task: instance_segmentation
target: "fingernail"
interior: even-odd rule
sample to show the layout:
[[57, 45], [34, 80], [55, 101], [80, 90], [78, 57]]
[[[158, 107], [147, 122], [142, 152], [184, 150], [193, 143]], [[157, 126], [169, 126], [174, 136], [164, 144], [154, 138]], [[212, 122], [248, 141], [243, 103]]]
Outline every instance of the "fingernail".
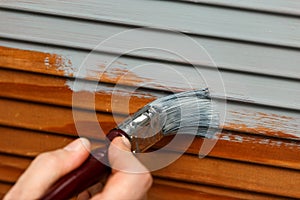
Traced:
[[90, 142], [85, 138], [80, 138], [72, 142], [63, 148], [66, 150], [69, 151], [79, 151], [83, 148], [85, 148], [89, 149], [90, 145]]
[[130, 149], [131, 148], [131, 144], [129, 140], [123, 135], [122, 136], [122, 140], [125, 146]]

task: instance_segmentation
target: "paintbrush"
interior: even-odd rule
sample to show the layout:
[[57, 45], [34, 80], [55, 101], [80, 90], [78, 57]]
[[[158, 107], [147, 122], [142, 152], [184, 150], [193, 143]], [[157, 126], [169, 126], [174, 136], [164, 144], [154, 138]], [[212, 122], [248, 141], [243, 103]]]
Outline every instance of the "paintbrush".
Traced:
[[[210, 128], [218, 128], [219, 119], [218, 114], [214, 111], [208, 89], [201, 90], [189, 91], [174, 94], [160, 98], [148, 104], [127, 119], [116, 128], [112, 130], [107, 134], [107, 138], [111, 141], [116, 137], [121, 136], [127, 137], [131, 143], [133, 153], [144, 152], [164, 137], [169, 135], [178, 134], [190, 134], [210, 138], [216, 133]], [[107, 147], [103, 148], [98, 148], [92, 151], [89, 157], [80, 167], [58, 180], [44, 195], [41, 200], [63, 200], [68, 199], [100, 181], [110, 173], [111, 169], [103, 163], [108, 163], [107, 151]]]

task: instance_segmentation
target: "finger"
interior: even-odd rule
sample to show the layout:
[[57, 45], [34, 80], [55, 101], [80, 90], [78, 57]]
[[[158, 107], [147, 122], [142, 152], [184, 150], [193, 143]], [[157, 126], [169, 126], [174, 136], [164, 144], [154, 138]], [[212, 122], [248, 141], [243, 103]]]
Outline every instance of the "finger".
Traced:
[[83, 191], [85, 192], [82, 192], [78, 195], [76, 199], [79, 200], [87, 200], [91, 198], [92, 197], [90, 193], [87, 191]]
[[89, 154], [90, 147], [90, 143], [87, 139], [81, 138], [83, 139], [78, 139], [69, 144], [65, 148], [53, 151], [40, 154], [30, 165], [17, 182], [4, 198], [4, 200], [23, 199], [36, 199], [40, 197], [53, 183], [61, 177], [74, 169], [78, 167], [85, 161]]
[[130, 151], [130, 147], [129, 142], [126, 138], [119, 137], [115, 138], [109, 148], [109, 158], [112, 168], [114, 168], [113, 173], [106, 184], [102, 193], [94, 196], [93, 200], [108, 200], [112, 199], [119, 200], [123, 199], [137, 200], [144, 199], [152, 183], [152, 179], [151, 175], [148, 171], [135, 157]]
[[99, 182], [78, 195], [77, 200], [87, 200], [91, 198], [93, 196], [101, 191], [103, 187], [103, 183], [101, 182]]

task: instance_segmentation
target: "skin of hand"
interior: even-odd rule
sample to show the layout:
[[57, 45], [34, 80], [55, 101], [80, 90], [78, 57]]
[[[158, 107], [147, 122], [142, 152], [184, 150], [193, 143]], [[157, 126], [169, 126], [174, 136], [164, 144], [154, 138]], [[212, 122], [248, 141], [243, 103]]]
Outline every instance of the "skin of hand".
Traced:
[[[90, 142], [83, 137], [72, 142], [62, 149], [43, 153], [36, 157], [24, 173], [20, 177], [16, 183], [6, 195], [3, 200], [13, 200], [17, 199], [22, 200], [38, 199], [51, 185], [61, 177], [80, 166], [85, 161], [89, 155], [90, 147]], [[79, 200], [89, 199], [93, 195], [92, 200], [122, 200], [126, 199], [135, 200], [146, 199], [147, 192], [152, 184], [152, 176], [147, 170], [136, 158], [130, 151], [130, 142], [124, 137], [118, 137], [114, 139], [109, 147], [108, 156], [113, 170], [104, 187], [100, 193], [96, 193], [103, 187], [99, 184], [82, 193], [78, 197]], [[140, 172], [141, 173], [131, 173], [135, 171]]]

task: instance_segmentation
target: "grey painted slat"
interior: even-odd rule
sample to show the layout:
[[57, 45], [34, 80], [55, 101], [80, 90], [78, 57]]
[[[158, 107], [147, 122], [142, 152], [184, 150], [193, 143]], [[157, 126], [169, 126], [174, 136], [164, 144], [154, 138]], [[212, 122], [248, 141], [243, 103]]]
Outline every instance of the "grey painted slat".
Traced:
[[181, 31], [186, 33], [190, 33], [224, 38], [241, 40], [300, 48], [300, 19], [286, 16], [277, 16], [264, 13], [249, 12], [242, 10], [238, 10], [202, 5], [196, 5], [175, 1], [162, 1], [150, 0], [146, 1], [138, 0], [111, 0], [107, 1], [89, 0], [84, 1], [78, 0], [44, 0], [38, 1], [26, 0], [21, 2], [17, 0], [1, 0], [1, 7], [27, 10], [82, 18], [142, 26], [148, 26]]
[[[126, 27], [107, 24], [84, 21], [61, 18], [53, 18], [48, 16], [27, 14], [1, 10], [0, 13], [0, 18], [5, 20], [0, 20], [0, 36], [15, 39], [20, 39], [30, 41], [41, 42], [47, 44], [54, 44], [77, 48], [92, 49], [100, 42], [118, 33], [131, 30], [130, 28]], [[278, 48], [267, 46], [258, 45], [222, 40], [217, 40], [201, 37], [192, 36], [191, 38], [204, 47], [211, 56], [218, 67], [222, 69], [229, 69], [238, 71], [251, 72], [275, 76], [288, 77], [286, 78], [300, 79], [300, 52], [294, 49]], [[145, 37], [139, 38], [127, 38], [113, 45], [106, 46], [105, 52], [118, 52], [130, 45], [143, 42], [151, 44], [151, 37], [147, 38], [148, 32], [140, 32]], [[163, 52], [149, 51], [137, 52], [131, 52], [132, 55], [144, 56], [152, 58], [156, 58], [178, 62], [187, 62], [179, 58], [175, 58]], [[168, 37], [174, 39], [171, 41], [180, 47], [186, 45], [178, 43], [182, 40], [175, 35], [164, 32], [154, 31], [158, 37]], [[201, 58], [194, 60], [192, 64], [210, 65], [211, 63], [204, 62]]]
[[[243, 76], [239, 78], [239, 74], [224, 73], [224, 83], [236, 80], [236, 85], [234, 83], [227, 88], [228, 95], [232, 97], [240, 92], [241, 95], [247, 95], [250, 89], [253, 93], [255, 88], [259, 93], [252, 94], [236, 102], [228, 101], [226, 109], [222, 109], [223, 102], [217, 101], [217, 107], [220, 112], [221, 118], [225, 116], [225, 121], [220, 123], [227, 129], [246, 132], [252, 132], [280, 137], [293, 139], [300, 138], [300, 111], [288, 109], [280, 109], [273, 107], [259, 106], [253, 102], [245, 104], [241, 102], [245, 100], [249, 101], [254, 100], [245, 98], [267, 98], [264, 100], [281, 102], [285, 100], [291, 102], [290, 98], [300, 104], [295, 100], [299, 99], [299, 93], [294, 93], [295, 96], [290, 96], [291, 92], [285, 91], [286, 87], [284, 84], [288, 84], [287, 87], [290, 86], [289, 82], [283, 83], [280, 79], [276, 86], [267, 78], [265, 84], [259, 84], [258, 77], [254, 77], [256, 81], [239, 91], [240, 84], [240, 79], [245, 79], [244, 83], [251, 79], [251, 75], [247, 77]], [[66, 63], [70, 58], [73, 68], [77, 68], [88, 53], [87, 51], [82, 51], [34, 44], [0, 40], [1, 45], [11, 47], [46, 52], [50, 52], [66, 56]], [[149, 84], [149, 78], [153, 79], [155, 83], [159, 82], [170, 90], [177, 89], [185, 89], [185, 84], [179, 85], [175, 79], [172, 83], [172, 79], [159, 79], [159, 77], [168, 77], [169, 71], [165, 73], [161, 70], [152, 70], [152, 74], [147, 77], [141, 75], [140, 79], [145, 81], [134, 83], [135, 87], [146, 86], [156, 89], [161, 89], [161, 87], [155, 87], [155, 85]], [[126, 66], [131, 68], [139, 64], [144, 64], [143, 67], [147, 66], [148, 61], [142, 59], [124, 58], [124, 57], [117, 60], [112, 69], [107, 75], [114, 77], [113, 71], [118, 72], [117, 69], [125, 70], [122, 75], [126, 75]], [[110, 55], [100, 54], [97, 57], [97, 62], [99, 62], [99, 74], [103, 69], [102, 65], [111, 59]], [[101, 91], [105, 93], [117, 92], [128, 94], [130, 91], [123, 88], [108, 89], [104, 87], [99, 87]], [[177, 70], [182, 70], [183, 75], [190, 77], [192, 82], [192, 73], [183, 66], [177, 66], [169, 65]], [[93, 80], [93, 73], [95, 76], [98, 68], [92, 67], [92, 73], [88, 73], [88, 78]], [[72, 79], [64, 83], [73, 90], [72, 83]], [[70, 68], [67, 67], [66, 77], [70, 77], [75, 75], [70, 74]], [[153, 97], [161, 97], [156, 92], [152, 92]], [[149, 90], [141, 93], [142, 97], [145, 93], [149, 94]], [[81, 90], [88, 90], [91, 88], [81, 88]], [[84, 83], [84, 87], [92, 85]], [[45, 69], [50, 68], [45, 63]], [[215, 95], [214, 90], [211, 90], [212, 94]], [[197, 87], [203, 87], [201, 84]], [[260, 79], [264, 80], [265, 76]], [[57, 70], [63, 70], [61, 68]]]
[[226, 6], [234, 8], [238, 8], [254, 10], [258, 11], [275, 13], [280, 14], [284, 14], [291, 15], [300, 16], [300, 2], [296, 0], [250, 0], [252, 1], [246, 0], [180, 0], [181, 1], [210, 4], [211, 5]]

